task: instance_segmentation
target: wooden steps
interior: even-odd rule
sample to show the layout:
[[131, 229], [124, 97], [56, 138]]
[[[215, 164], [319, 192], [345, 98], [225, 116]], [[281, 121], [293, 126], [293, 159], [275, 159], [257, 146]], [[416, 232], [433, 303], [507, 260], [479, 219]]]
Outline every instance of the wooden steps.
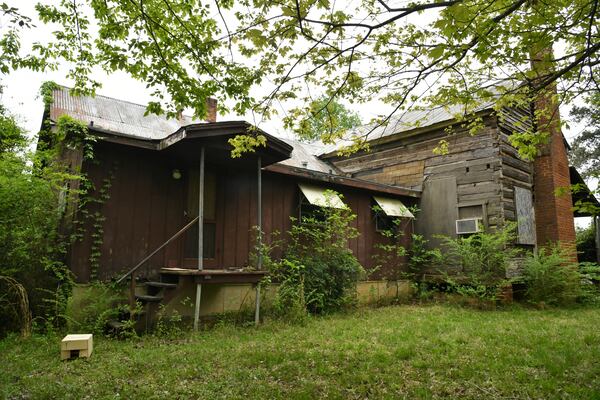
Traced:
[[135, 298], [141, 302], [150, 303], [157, 303], [162, 301], [163, 300], [163, 296], [149, 295], [136, 295]]
[[167, 289], [173, 289], [177, 288], [177, 284], [173, 283], [161, 282], [156, 282], [150, 281], [145, 283], [145, 284], [147, 287], [151, 287]]

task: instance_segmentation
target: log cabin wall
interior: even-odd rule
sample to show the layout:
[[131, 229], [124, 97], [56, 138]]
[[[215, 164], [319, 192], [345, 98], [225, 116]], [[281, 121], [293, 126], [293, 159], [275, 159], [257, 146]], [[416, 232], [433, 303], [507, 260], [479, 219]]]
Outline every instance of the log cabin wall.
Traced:
[[[396, 135], [395, 139], [388, 137], [371, 145], [371, 152], [364, 152], [345, 158], [335, 156], [326, 158], [342, 171], [353, 176], [386, 184], [410, 187], [423, 190], [416, 222], [416, 231], [429, 239], [432, 247], [440, 243], [433, 235], [438, 234], [456, 236], [455, 220], [481, 216], [486, 227], [496, 228], [505, 219], [515, 221], [517, 217], [515, 202], [515, 186], [531, 191], [532, 183], [532, 164], [519, 158], [518, 153], [508, 140], [509, 133], [529, 129], [526, 110], [507, 109], [502, 111], [500, 119], [491, 112], [483, 117], [484, 127], [474, 136], [459, 127], [454, 127], [450, 136], [442, 125], [437, 129], [423, 129]], [[447, 139], [449, 152], [444, 155], [434, 155], [434, 149], [439, 146], [440, 139]], [[520, 243], [530, 243], [527, 237]]]
[[[335, 166], [345, 172], [361, 178], [387, 184], [406, 186], [423, 190], [423, 198], [421, 202], [421, 222], [434, 209], [440, 207], [457, 210], [454, 216], [441, 216], [448, 228], [443, 232], [430, 232], [453, 234], [455, 216], [461, 215], [460, 208], [479, 204], [485, 207], [484, 223], [489, 226], [496, 226], [502, 217], [501, 180], [502, 176], [500, 150], [500, 142], [495, 118], [487, 116], [484, 120], [484, 128], [475, 135], [471, 135], [463, 129], [456, 128], [449, 137], [443, 128], [428, 132], [404, 136], [379, 146], [375, 144], [370, 152], [358, 154], [349, 158], [335, 158], [331, 160]], [[438, 182], [430, 183], [438, 180], [446, 180], [456, 187], [455, 191], [446, 196], [441, 196], [431, 192], [431, 203], [423, 204], [428, 192], [437, 190]], [[440, 139], [447, 139], [449, 152], [444, 155], [434, 155], [434, 149], [439, 146]], [[418, 229], [425, 234], [431, 233], [422, 226]]]
[[534, 175], [533, 162], [522, 159], [515, 148], [510, 143], [509, 136], [514, 133], [534, 132], [531, 114], [528, 110], [514, 107], [502, 109], [498, 116], [498, 134], [500, 141], [500, 150], [502, 166], [502, 206], [504, 218], [508, 221], [518, 222], [517, 236], [517, 243], [526, 246], [532, 246], [536, 245], [535, 222], [533, 204], [533, 181]]
[[[70, 266], [78, 282], [88, 282], [94, 279], [107, 280], [115, 278], [133, 266], [184, 226], [191, 218], [186, 214], [189, 198], [187, 182], [189, 170], [180, 161], [166, 157], [159, 152], [104, 142], [97, 142], [94, 160], [84, 162], [82, 169], [95, 189], [81, 198], [89, 200], [76, 216], [76, 229], [82, 236], [72, 244], [69, 256]], [[256, 171], [206, 165], [207, 173], [214, 173], [216, 181], [216, 208], [215, 259], [205, 261], [206, 268], [246, 267], [253, 245], [253, 228], [257, 223], [257, 190]], [[291, 216], [297, 217], [300, 198], [298, 179], [276, 173], [264, 171], [263, 176], [263, 230], [266, 234], [265, 241], [270, 242], [274, 231], [282, 232], [283, 239], [291, 227]], [[350, 242], [349, 247], [367, 270], [373, 266], [374, 245], [385, 239], [376, 230], [372, 208], [373, 203], [372, 192], [332, 185], [320, 184], [344, 194], [346, 202], [357, 216], [354, 225], [362, 235]], [[139, 276], [152, 277], [163, 266], [186, 266], [185, 241], [185, 234], [155, 255], [139, 272]], [[393, 277], [397, 271], [390, 267], [377, 271], [371, 278]], [[406, 233], [402, 239], [405, 246], [409, 243], [412, 224], [406, 223], [404, 227]], [[180, 179], [173, 178], [175, 168], [183, 173]], [[101, 197], [105, 190], [105, 200], [98, 202], [93, 200]], [[415, 199], [403, 199], [407, 205], [413, 204]], [[282, 251], [276, 251], [274, 257], [281, 257]]]
[[[535, 244], [535, 223], [532, 218], [531, 192], [533, 183], [533, 170], [532, 163], [521, 159], [517, 151], [509, 142], [509, 135], [514, 132], [522, 132], [531, 128], [531, 119], [527, 110], [512, 108], [502, 110], [498, 117], [490, 112], [483, 118], [484, 126], [475, 136], [455, 127], [449, 136], [443, 125], [436, 129], [422, 129], [397, 135], [396, 139], [384, 138], [381, 144], [373, 144], [370, 152], [364, 152], [345, 158], [333, 156], [327, 158], [340, 170], [353, 176], [382, 183], [416, 188], [423, 191], [416, 223], [416, 231], [428, 237], [433, 247], [440, 243], [432, 235], [439, 234], [455, 236], [455, 220], [482, 215], [486, 227], [496, 228], [506, 220], [519, 222], [518, 243], [528, 245]], [[440, 138], [448, 141], [448, 154], [436, 155], [433, 150], [439, 146]]]

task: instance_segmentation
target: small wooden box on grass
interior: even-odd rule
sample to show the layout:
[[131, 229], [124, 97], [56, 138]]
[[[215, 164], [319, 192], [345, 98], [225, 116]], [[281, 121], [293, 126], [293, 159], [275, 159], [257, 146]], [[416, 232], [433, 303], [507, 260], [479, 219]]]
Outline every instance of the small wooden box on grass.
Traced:
[[89, 358], [93, 350], [93, 334], [71, 334], [64, 337], [61, 342], [61, 360], [80, 357], [84, 357]]

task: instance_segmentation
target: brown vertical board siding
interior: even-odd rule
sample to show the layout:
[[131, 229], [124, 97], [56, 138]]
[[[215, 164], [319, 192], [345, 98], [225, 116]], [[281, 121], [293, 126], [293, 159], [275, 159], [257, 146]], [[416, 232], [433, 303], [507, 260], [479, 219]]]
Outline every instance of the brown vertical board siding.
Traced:
[[224, 259], [225, 247], [225, 215], [226, 189], [226, 175], [223, 175], [219, 170], [215, 170], [216, 178], [216, 219], [216, 241], [215, 246], [217, 266], [223, 268], [226, 264]]
[[[108, 201], [103, 205], [102, 210], [107, 219], [103, 223], [105, 232], [99, 276], [104, 279], [113, 278], [134, 265], [183, 227], [185, 220], [183, 213], [186, 206], [186, 192], [184, 179], [175, 180], [170, 176], [174, 163], [160, 154], [134, 148], [122, 148], [117, 145], [102, 143], [98, 145], [98, 164], [85, 163], [84, 168], [98, 190], [102, 185], [102, 180], [108, 176], [111, 163], [118, 163]], [[257, 222], [257, 184], [255, 170], [226, 169], [222, 168], [218, 170], [217, 187], [217, 227], [216, 248], [217, 268], [242, 267], [246, 265], [253, 243], [251, 229]], [[296, 179], [274, 173], [264, 172], [263, 177], [263, 228], [267, 242], [273, 239], [271, 235], [274, 230], [281, 233], [279, 239], [286, 239], [286, 234], [291, 228], [290, 217], [298, 217], [299, 190]], [[379, 240], [371, 214], [371, 193], [360, 190], [337, 189], [345, 194], [345, 200], [357, 216], [353, 223], [362, 236], [349, 242], [350, 248], [364, 266], [368, 268], [372, 265], [373, 244]], [[93, 231], [88, 220], [83, 242], [75, 243], [71, 251], [71, 267], [79, 282], [90, 281], [89, 260]], [[182, 262], [183, 240], [177, 240], [150, 260], [149, 266], [140, 269], [140, 275], [150, 274], [173, 260]], [[273, 258], [281, 258], [281, 249], [273, 254]], [[94, 206], [90, 206], [89, 212], [94, 212]], [[185, 170], [181, 165], [176, 167]]]
[[117, 271], [123, 271], [134, 266], [134, 257], [132, 253], [132, 246], [131, 242], [133, 238], [134, 225], [135, 223], [133, 209], [135, 206], [135, 195], [136, 185], [135, 181], [138, 169], [138, 164], [134, 153], [128, 157], [124, 156], [121, 161], [121, 171], [123, 183], [119, 189], [118, 226], [117, 237], [114, 249], [117, 264], [114, 266]]
[[118, 178], [119, 172], [117, 166], [120, 154], [105, 153], [105, 158], [101, 160], [101, 164], [104, 168], [101, 178], [98, 183], [98, 190], [104, 185], [103, 179], [110, 179], [110, 171], [114, 172], [111, 182], [111, 186], [108, 190], [108, 199], [102, 206], [102, 213], [106, 219], [103, 223], [103, 242], [101, 250], [100, 264], [101, 275], [103, 279], [108, 278], [104, 275], [106, 269], [113, 270], [115, 261], [113, 248], [115, 244], [115, 236], [118, 231], [118, 221], [116, 217], [117, 207], [114, 205], [119, 204], [118, 192], [115, 189], [116, 181]]
[[[136, 166], [132, 182], [132, 188], [131, 201], [126, 208], [128, 208], [129, 216], [132, 226], [128, 240], [125, 242], [128, 248], [126, 251], [129, 266], [133, 266], [144, 257], [144, 249], [147, 245], [147, 240], [146, 236], [149, 225], [145, 215], [145, 207], [147, 207], [146, 184], [147, 179], [144, 166], [136, 157], [134, 161]], [[145, 269], [141, 269], [138, 273], [143, 273]]]
[[299, 215], [298, 209], [300, 200], [299, 195], [299, 189], [296, 182], [292, 180], [284, 178], [282, 180], [283, 194], [281, 200], [283, 208], [282, 217], [282, 226], [281, 231], [283, 234], [282, 239], [287, 239], [286, 233], [290, 231], [292, 226], [292, 220], [289, 218], [292, 216], [297, 219]]
[[[170, 179], [167, 184], [168, 192], [165, 203], [166, 218], [163, 233], [165, 240], [172, 236], [184, 226], [183, 214], [184, 210], [183, 197], [184, 197], [183, 184], [183, 176], [180, 180]], [[182, 238], [180, 238], [168, 245], [165, 249], [163, 257], [163, 265], [168, 266], [171, 261], [175, 261], [181, 266]]]
[[364, 195], [359, 197], [358, 207], [356, 212], [357, 216], [356, 224], [361, 236], [357, 239], [357, 252], [360, 256], [359, 260], [365, 268], [371, 268], [371, 260], [369, 248], [367, 246], [371, 239], [372, 233], [369, 228], [369, 216], [370, 212], [369, 208], [370, 199], [368, 195]]
[[[248, 183], [248, 192], [249, 196], [248, 207], [248, 214], [249, 218], [247, 228], [248, 234], [246, 243], [247, 247], [244, 264], [248, 264], [249, 260], [249, 253], [254, 252], [254, 247], [256, 244], [256, 228], [258, 225], [258, 177], [256, 172], [249, 172], [247, 177]], [[264, 198], [263, 200], [263, 206], [264, 204]]]
[[[352, 212], [356, 217], [351, 221], [350, 226], [356, 229], [358, 229], [357, 221], [359, 216], [360, 208], [360, 197], [353, 192], [346, 191], [345, 193], [342, 193], [345, 204], [348, 205]], [[348, 246], [353, 253], [362, 264], [361, 255], [358, 251], [358, 241], [359, 238], [349, 239]], [[359, 234], [363, 234], [361, 231]], [[340, 192], [339, 189], [336, 191]]]
[[237, 219], [236, 230], [235, 266], [240, 267], [244, 266], [248, 258], [248, 238], [250, 234], [250, 219], [249, 215], [250, 211], [250, 183], [248, 175], [240, 172], [236, 173], [236, 186], [238, 190], [237, 197], [238, 201], [236, 213], [238, 217]]
[[[165, 229], [167, 209], [166, 208], [169, 194], [167, 190], [169, 181], [171, 178], [166, 160], [156, 159], [159, 157], [153, 155], [151, 171], [152, 175], [150, 191], [151, 204], [150, 223], [149, 247], [148, 251], [153, 251], [165, 242], [169, 238], [165, 234]], [[163, 262], [165, 250], [163, 249], [148, 261], [149, 276], [156, 276], [160, 268], [164, 267]]]
[[227, 170], [223, 181], [225, 197], [223, 204], [222, 204], [225, 216], [224, 221], [223, 262], [223, 267], [225, 268], [235, 266], [236, 231], [237, 215], [237, 205], [238, 201], [236, 189], [235, 175], [229, 170]]
[[[268, 178], [271, 183], [272, 183], [273, 189], [270, 201], [269, 208], [271, 208], [272, 219], [271, 232], [279, 231], [279, 238], [282, 239], [286, 231], [284, 223], [285, 214], [284, 209], [284, 202], [285, 196], [283, 195], [285, 191], [285, 186], [280, 178], [269, 173]], [[282, 249], [279, 249], [276, 253], [277, 258], [282, 256]]]
[[269, 179], [267, 175], [263, 173], [262, 180], [262, 198], [263, 202], [262, 209], [262, 228], [264, 235], [263, 242], [268, 244], [272, 243], [273, 239], [272, 235], [273, 229], [273, 181]]
[[[69, 267], [75, 276], [75, 280], [80, 283], [88, 282], [90, 278], [90, 273], [88, 259], [89, 259], [90, 239], [90, 230], [89, 225], [80, 210], [75, 217], [77, 231], [83, 230], [82, 237], [72, 243], [70, 253], [70, 263]], [[89, 173], [89, 163], [84, 162], [82, 166], [82, 173], [87, 174]]]

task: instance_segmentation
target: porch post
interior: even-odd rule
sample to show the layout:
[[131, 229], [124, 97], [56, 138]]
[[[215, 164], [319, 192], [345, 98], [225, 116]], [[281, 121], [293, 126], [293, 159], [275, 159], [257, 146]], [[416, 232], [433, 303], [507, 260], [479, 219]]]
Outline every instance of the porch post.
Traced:
[[[204, 203], [204, 181], [205, 157], [204, 146], [202, 146], [200, 153], [199, 178], [199, 189], [198, 212], [198, 265], [197, 267], [199, 271], [203, 270], [203, 231], [204, 209], [203, 205]], [[196, 293], [196, 297], [194, 313], [194, 330], [198, 330], [201, 299], [201, 293], [202, 285], [197, 282]]]
[[[257, 224], [258, 228], [257, 239], [258, 252], [257, 257], [257, 269], [260, 270], [262, 269], [262, 203], [262, 167], [261, 158], [259, 155], [257, 165], [257, 176], [258, 180], [257, 197]], [[255, 307], [255, 325], [258, 325], [260, 320], [260, 283], [256, 284]]]
[[258, 232], [257, 243], [258, 247], [257, 262], [257, 267], [260, 271], [262, 267], [262, 234], [263, 236], [262, 227], [262, 177], [261, 158], [259, 155], [258, 160], [257, 176], [258, 180], [257, 201], [257, 220]]

